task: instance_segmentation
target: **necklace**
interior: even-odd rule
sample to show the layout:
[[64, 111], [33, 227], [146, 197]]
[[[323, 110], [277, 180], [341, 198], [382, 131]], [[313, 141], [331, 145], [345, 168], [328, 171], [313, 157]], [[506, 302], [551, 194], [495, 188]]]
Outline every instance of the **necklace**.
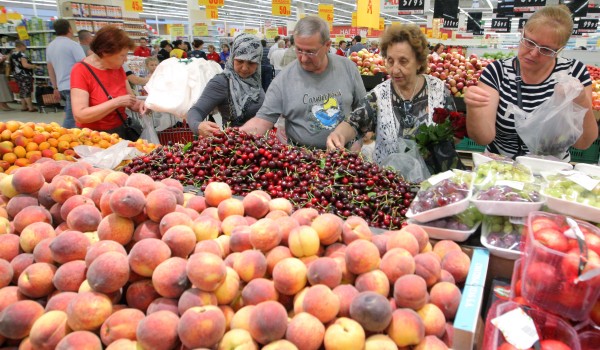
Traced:
[[419, 80], [418, 75], [413, 89], [413, 91], [410, 99], [408, 99], [404, 98], [400, 89], [398, 89], [398, 92], [400, 96], [404, 101], [411, 102], [414, 98], [414, 97], [418, 83]]

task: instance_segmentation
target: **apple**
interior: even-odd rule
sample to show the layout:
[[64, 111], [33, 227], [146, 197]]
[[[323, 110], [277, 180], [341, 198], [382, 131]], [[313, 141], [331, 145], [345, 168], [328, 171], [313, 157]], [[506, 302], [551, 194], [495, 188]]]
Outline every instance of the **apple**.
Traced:
[[538, 230], [534, 230], [534, 237], [538, 242], [551, 249], [561, 252], [565, 252], [569, 249], [569, 244], [568, 240], [561, 231], [548, 227]]

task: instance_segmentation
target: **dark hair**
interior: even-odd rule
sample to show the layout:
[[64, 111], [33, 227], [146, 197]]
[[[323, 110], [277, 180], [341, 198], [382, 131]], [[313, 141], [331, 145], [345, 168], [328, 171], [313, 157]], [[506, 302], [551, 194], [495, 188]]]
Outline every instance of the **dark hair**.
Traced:
[[160, 48], [163, 49], [168, 46], [172, 46], [169, 42], [168, 40], [162, 40], [160, 43]]
[[200, 48], [204, 43], [204, 41], [200, 39], [194, 39], [193, 42], [193, 47], [196, 48]]
[[231, 50], [229, 44], [225, 43], [223, 45], [222, 43], [222, 48], [224, 47], [228, 47], [226, 48], [230, 51]]
[[429, 52], [427, 37], [423, 34], [417, 25], [409, 24], [394, 24], [387, 28], [381, 38], [381, 53], [383, 57], [387, 57], [388, 48], [392, 45], [398, 43], [407, 42], [414, 52], [416, 60], [419, 65], [417, 73], [418, 74], [424, 73], [427, 68], [427, 59]]
[[276, 42], [280, 40], [280, 36], [278, 35], [274, 37], [274, 41]]
[[79, 30], [78, 32], [78, 36], [80, 41], [81, 43], [81, 41], [86, 39], [92, 37], [92, 33], [88, 30]]
[[267, 41], [264, 39], [261, 40], [261, 45], [264, 47], [268, 46], [267, 45]]
[[96, 34], [90, 45], [90, 49], [97, 55], [102, 58], [105, 55], [118, 53], [126, 48], [131, 49], [135, 47], [133, 40], [128, 35], [125, 31], [120, 29], [113, 25], [109, 25], [101, 28]]
[[186, 45], [188, 50], [191, 50], [192, 46], [188, 41], [186, 41], [182, 42]]
[[144, 41], [148, 42], [148, 39], [145, 37], [140, 37], [139, 40], [141, 41], [142, 40], [146, 40]]
[[445, 45], [441, 43], [439, 43], [437, 44], [433, 47], [433, 51], [436, 52], [437, 52], [437, 50], [441, 47]]
[[181, 40], [176, 40], [172, 42], [172, 47], [175, 48], [179, 48], [177, 47], [183, 43], [183, 41]]
[[294, 35], [290, 36], [290, 44], [291, 46], [295, 45], [294, 36], [292, 36]]
[[53, 27], [56, 35], [59, 36], [63, 36], [68, 34], [71, 27], [69, 21], [65, 19], [57, 19], [57, 20], [53, 22]]
[[356, 42], [361, 42], [362, 40], [362, 39], [360, 35], [356, 35], [354, 38], [355, 41], [356, 39]]

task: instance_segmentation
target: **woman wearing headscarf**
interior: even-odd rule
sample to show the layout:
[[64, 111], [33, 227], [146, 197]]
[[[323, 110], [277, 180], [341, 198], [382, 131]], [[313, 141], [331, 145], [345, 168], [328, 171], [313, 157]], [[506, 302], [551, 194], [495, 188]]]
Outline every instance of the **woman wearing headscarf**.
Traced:
[[227, 61], [223, 72], [213, 77], [205, 87], [201, 96], [188, 113], [187, 121], [192, 131], [201, 137], [210, 136], [220, 128], [216, 123], [206, 120], [209, 114], [217, 107], [222, 118], [224, 125], [235, 126], [240, 126], [253, 117], [261, 106], [264, 100], [264, 92], [261, 86], [261, 77], [260, 66], [263, 50], [258, 38], [251, 34], [243, 33], [235, 38], [232, 46], [231, 57]]

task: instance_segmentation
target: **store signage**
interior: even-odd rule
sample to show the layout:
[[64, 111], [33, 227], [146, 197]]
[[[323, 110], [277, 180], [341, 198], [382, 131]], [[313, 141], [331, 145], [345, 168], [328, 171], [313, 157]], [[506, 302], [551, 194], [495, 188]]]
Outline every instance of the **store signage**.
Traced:
[[214, 19], [214, 20], [218, 19], [218, 6], [216, 5], [207, 5], [206, 8], [206, 17], [209, 19]]
[[185, 29], [183, 25], [181, 24], [172, 24], [170, 28], [170, 35], [173, 36], [177, 37], [178, 36], [185, 36]]
[[518, 29], [521, 30], [523, 29], [525, 24], [527, 21], [527, 19], [525, 18], [520, 18], [519, 21], [518, 25]]
[[499, 32], [503, 32], [507, 33], [510, 32], [511, 22], [510, 18], [493, 18], [491, 27], [492, 31]]
[[458, 18], [458, 0], [447, 0], [441, 1], [439, 0], [434, 2], [434, 13], [433, 18]]
[[4, 6], [0, 6], [0, 24], [3, 23], [7, 23], [7, 19], [6, 10]]
[[597, 31], [598, 23], [599, 20], [597, 19], [582, 18], [580, 19], [574, 23], [574, 30], [576, 27], [576, 29], [579, 34], [584, 33], [594, 33]]
[[458, 18], [443, 18], [443, 27], [446, 28], [458, 28]]
[[340, 34], [336, 35], [335, 39], [336, 43], [339, 43], [346, 40], [346, 36], [343, 34]]
[[124, 3], [125, 7], [125, 11], [136, 12], [143, 12], [143, 4], [142, 0], [125, 0]]
[[600, 8], [598, 7], [591, 7], [587, 9], [587, 15], [584, 17], [589, 18], [600, 18]]
[[244, 33], [247, 33], [252, 35], [256, 35], [258, 32], [258, 30], [253, 28], [246, 28], [245, 30], [244, 28]]
[[318, 7], [318, 13], [319, 17], [326, 21], [326, 22], [331, 23], [333, 22], [334, 14], [334, 9], [333, 5], [325, 4], [319, 4]]
[[379, 28], [380, 2], [379, 0], [357, 0], [357, 26], [362, 27], [375, 29]]
[[384, 18], [380, 17], [379, 22], [379, 30], [382, 31], [385, 29], [385, 22]]
[[272, 0], [272, 15], [279, 16], [290, 16], [291, 14], [291, 0]]
[[467, 16], [467, 26], [466, 31], [475, 35], [483, 35], [484, 30], [482, 22], [482, 12], [469, 12]]
[[579, 18], [583, 18], [587, 17], [589, 0], [561, 0], [558, 2], [567, 6], [571, 12], [573, 17]]
[[279, 33], [277, 28], [267, 28], [265, 31], [265, 37], [268, 39], [274, 39]]
[[380, 3], [380, 9], [381, 13], [385, 13], [396, 14], [398, 13], [398, 9], [399, 3], [402, 0], [381, 0]]
[[517, 13], [521, 13], [534, 12], [540, 9], [546, 5], [546, 0], [515, 0], [514, 5], [513, 12]]
[[494, 14], [496, 14], [496, 18], [515, 17], [522, 17], [524, 13], [519, 13], [517, 14], [513, 11], [514, 7], [514, 0], [499, 0], [497, 6], [493, 11]]
[[195, 23], [193, 27], [193, 36], [198, 37], [207, 37], [209, 36], [208, 31], [208, 27], [206, 24], [200, 23]]
[[351, 26], [353, 27], [357, 27], [357, 14], [358, 13], [354, 12], [352, 14], [352, 19]]
[[398, 15], [405, 15], [424, 14], [424, 0], [398, 0]]
[[16, 29], [19, 39], [19, 40], [23, 41], [24, 40], [29, 40], [29, 35], [25, 26], [17, 26]]

